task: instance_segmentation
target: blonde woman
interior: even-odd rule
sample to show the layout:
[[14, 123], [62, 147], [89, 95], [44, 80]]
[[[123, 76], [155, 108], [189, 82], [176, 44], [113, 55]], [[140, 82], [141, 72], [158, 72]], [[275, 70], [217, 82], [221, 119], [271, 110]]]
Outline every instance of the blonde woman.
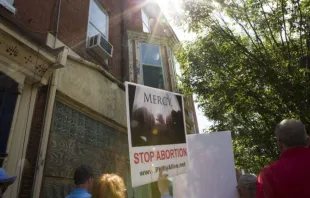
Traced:
[[92, 194], [92, 198], [125, 198], [126, 196], [126, 190], [125, 185], [123, 179], [119, 176], [115, 174], [104, 174], [95, 181], [93, 188]]

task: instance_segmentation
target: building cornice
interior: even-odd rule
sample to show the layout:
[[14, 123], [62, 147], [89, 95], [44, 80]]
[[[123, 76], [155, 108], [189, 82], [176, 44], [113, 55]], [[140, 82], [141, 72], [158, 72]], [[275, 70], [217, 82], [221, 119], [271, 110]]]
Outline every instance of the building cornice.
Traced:
[[66, 56], [67, 51], [65, 47], [53, 50], [50, 50], [54, 53], [49, 53], [44, 49], [25, 38], [23, 35], [1, 22], [0, 23], [0, 50], [1, 64], [8, 68], [12, 70], [20, 73], [25, 76], [26, 80], [30, 83], [36, 83], [44, 85], [46, 84], [50, 76], [54, 70], [64, 67], [66, 63]]
[[172, 37], [156, 36], [154, 35], [149, 33], [139, 32], [134, 31], [130, 30], [127, 30], [128, 39], [131, 40], [137, 40], [140, 42], [144, 42], [152, 44], [160, 45], [164, 45], [168, 46], [172, 48], [175, 47], [178, 42], [179, 41], [174, 38], [176, 37]]

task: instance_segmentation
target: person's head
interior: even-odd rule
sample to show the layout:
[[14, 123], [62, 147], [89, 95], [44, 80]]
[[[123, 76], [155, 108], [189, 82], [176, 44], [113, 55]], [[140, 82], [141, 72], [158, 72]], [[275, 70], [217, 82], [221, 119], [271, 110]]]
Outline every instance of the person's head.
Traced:
[[239, 196], [241, 198], [255, 198], [256, 192], [256, 185], [257, 177], [253, 175], [249, 174], [244, 174], [246, 175], [241, 175], [238, 181], [237, 190], [238, 188]]
[[87, 165], [83, 164], [76, 168], [76, 169], [74, 173], [74, 181], [76, 186], [80, 188], [83, 188], [89, 191], [91, 191], [93, 182], [93, 172], [91, 167]]
[[126, 188], [123, 179], [119, 176], [115, 174], [104, 174], [96, 180], [93, 187], [92, 196], [94, 198], [125, 198], [126, 196]]
[[307, 147], [308, 143], [308, 139], [305, 127], [303, 123], [301, 121], [293, 119], [286, 119], [277, 124], [275, 132], [277, 141], [280, 152], [282, 152], [289, 148], [298, 147]]
[[4, 169], [2, 168], [0, 168], [0, 198], [4, 196], [3, 195], [8, 187], [12, 184], [13, 184], [16, 179], [16, 175], [15, 177], [8, 177], [8, 176]]

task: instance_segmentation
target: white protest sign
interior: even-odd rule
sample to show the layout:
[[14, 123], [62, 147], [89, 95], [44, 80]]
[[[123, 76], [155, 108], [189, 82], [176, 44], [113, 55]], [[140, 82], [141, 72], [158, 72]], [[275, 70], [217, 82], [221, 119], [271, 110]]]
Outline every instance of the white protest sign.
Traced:
[[189, 161], [189, 171], [185, 174], [173, 178], [173, 189], [174, 197], [181, 198], [238, 198], [236, 175], [234, 164], [234, 159], [232, 147], [231, 134], [230, 132], [217, 132], [215, 133], [191, 135], [187, 136], [188, 146], [190, 158]]
[[130, 160], [131, 170], [132, 186], [135, 187], [156, 181], [157, 181], [159, 170], [162, 167], [169, 176], [173, 176], [185, 173], [188, 169], [188, 157], [186, 139], [185, 124], [183, 104], [183, 99], [182, 95], [162, 90], [126, 82], [127, 121]]

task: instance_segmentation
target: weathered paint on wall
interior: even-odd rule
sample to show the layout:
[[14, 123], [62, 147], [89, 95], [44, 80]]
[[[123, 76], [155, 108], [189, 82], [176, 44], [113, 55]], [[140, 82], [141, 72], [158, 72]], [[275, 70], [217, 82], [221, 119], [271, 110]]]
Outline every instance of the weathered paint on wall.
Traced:
[[95, 111], [125, 127], [126, 127], [126, 111], [125, 92], [115, 83], [102, 74], [99, 70], [94, 67], [87, 66], [76, 61], [68, 60], [67, 64], [65, 68], [59, 70], [59, 75], [57, 89], [64, 94], [74, 100], [90, 108]]

